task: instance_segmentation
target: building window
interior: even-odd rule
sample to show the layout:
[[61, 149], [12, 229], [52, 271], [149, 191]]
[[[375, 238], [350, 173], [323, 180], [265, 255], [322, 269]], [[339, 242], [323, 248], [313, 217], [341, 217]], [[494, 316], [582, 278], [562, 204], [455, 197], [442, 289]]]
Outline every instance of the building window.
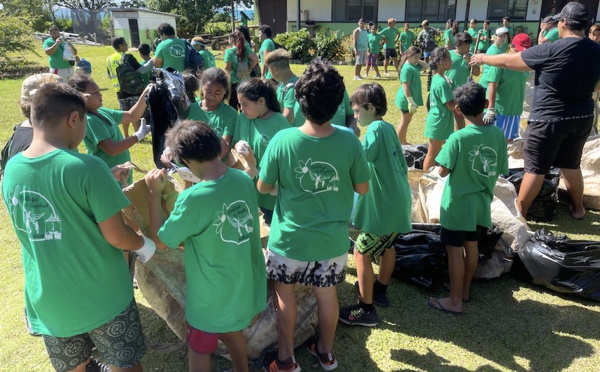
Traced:
[[527, 0], [489, 0], [488, 5], [488, 19], [496, 21], [501, 19], [506, 16], [510, 17], [512, 21], [517, 20], [525, 20], [527, 11]]
[[406, 21], [415, 22], [420, 22], [425, 19], [431, 22], [444, 22], [450, 19], [454, 19], [456, 12], [456, 0], [406, 0]]
[[366, 22], [373, 21], [377, 21], [377, 12], [378, 0], [333, 0], [333, 21], [351, 21], [356, 22], [359, 18], [364, 18]]

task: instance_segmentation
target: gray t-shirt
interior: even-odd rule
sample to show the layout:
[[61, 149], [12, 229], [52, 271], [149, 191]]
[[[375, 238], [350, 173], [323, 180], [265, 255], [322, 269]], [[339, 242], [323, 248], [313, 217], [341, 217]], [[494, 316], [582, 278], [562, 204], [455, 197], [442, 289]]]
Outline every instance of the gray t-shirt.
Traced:
[[600, 45], [587, 38], [564, 38], [551, 43], [546, 43], [532, 47], [522, 52], [521, 56], [523, 60], [531, 69], [535, 70], [535, 87], [531, 113], [529, 117], [529, 121], [552, 122], [581, 117], [588, 117], [593, 116], [593, 105], [592, 94], [596, 85], [600, 79]]

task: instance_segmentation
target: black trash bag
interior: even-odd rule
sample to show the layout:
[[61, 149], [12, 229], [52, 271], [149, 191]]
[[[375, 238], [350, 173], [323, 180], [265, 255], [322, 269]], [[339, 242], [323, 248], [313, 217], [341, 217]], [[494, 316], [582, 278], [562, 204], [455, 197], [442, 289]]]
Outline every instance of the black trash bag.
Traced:
[[423, 165], [426, 155], [428, 151], [428, 144], [422, 144], [418, 145], [403, 145], [403, 154], [406, 160], [408, 168], [423, 169]]
[[[560, 174], [558, 168], [552, 168], [546, 175], [540, 192], [534, 200], [529, 209], [526, 218], [534, 221], [545, 222], [551, 221], [555, 214], [558, 201], [558, 186], [560, 179]], [[507, 180], [513, 184], [518, 194], [525, 171], [521, 168], [518, 169], [510, 169]]]
[[[395, 240], [396, 264], [393, 275], [401, 280], [413, 283], [428, 288], [448, 282], [448, 265], [445, 244], [440, 241], [441, 226], [437, 224], [413, 224], [413, 232], [401, 235]], [[489, 259], [502, 236], [503, 232], [496, 228], [492, 228], [482, 232], [478, 241], [479, 255], [480, 262]]]
[[513, 270], [515, 277], [529, 281], [561, 293], [571, 293], [594, 300], [600, 300], [600, 241], [591, 241], [571, 240], [565, 235], [556, 235], [547, 232], [544, 228], [535, 232], [524, 248], [518, 251], [519, 263], [513, 266]]

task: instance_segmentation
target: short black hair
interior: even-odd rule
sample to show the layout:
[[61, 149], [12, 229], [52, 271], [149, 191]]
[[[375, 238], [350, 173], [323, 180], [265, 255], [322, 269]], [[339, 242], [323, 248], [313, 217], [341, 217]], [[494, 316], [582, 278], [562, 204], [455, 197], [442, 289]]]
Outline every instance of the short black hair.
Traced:
[[272, 111], [281, 113], [281, 108], [275, 91], [271, 85], [264, 81], [258, 78], [251, 78], [239, 84], [236, 91], [237, 94], [242, 94], [247, 99], [253, 102], [257, 102], [260, 98], [264, 98], [266, 106]]
[[59, 31], [59, 28], [57, 26], [53, 25], [49, 28], [48, 32], [49, 30], [49, 32], [54, 31]]
[[220, 140], [211, 127], [203, 122], [191, 120], [183, 120], [181, 124], [171, 129], [166, 132], [166, 144], [172, 151], [175, 161], [182, 163], [185, 161], [194, 160], [201, 162], [213, 160], [219, 156], [221, 152], [221, 145]]
[[464, 32], [459, 32], [454, 36], [455, 40], [455, 43], [456, 47], [460, 46], [464, 44], [472, 44], [473, 40], [472, 36], [468, 33]]
[[260, 26], [259, 27], [259, 31], [266, 35], [268, 39], [272, 37], [272, 31], [270, 26], [268, 25], [262, 25]]
[[126, 43], [126, 41], [124, 37], [116, 37], [114, 38], [113, 38], [111, 43], [112, 43], [113, 48], [118, 51], [119, 47], [124, 44]]
[[229, 76], [225, 71], [219, 68], [215, 67], [211, 67], [203, 71], [201, 77], [200, 86], [202, 87], [206, 84], [210, 84], [215, 83], [220, 84], [224, 87], [225, 91], [224, 97], [223, 99], [230, 96], [231, 87], [230, 83]]
[[369, 104], [373, 106], [376, 110], [376, 114], [382, 116], [387, 113], [387, 101], [385, 92], [383, 88], [380, 84], [376, 83], [370, 83], [366, 84], [363, 84], [356, 89], [352, 95], [350, 99], [351, 103], [367, 108]]
[[149, 44], [143, 43], [144, 44], [140, 44], [138, 48], [139, 53], [143, 55], [149, 55], [151, 50]]
[[336, 69], [327, 62], [316, 58], [307, 68], [304, 73], [298, 80], [295, 87], [295, 97], [300, 106], [303, 115], [311, 122], [321, 125], [332, 119], [343, 100], [345, 88], [343, 78]]
[[173, 27], [168, 23], [163, 23], [158, 26], [157, 31], [160, 34], [158, 35], [175, 36], [175, 31]]
[[505, 21], [511, 21], [510, 17], [506, 16], [502, 18], [502, 22], [503, 21], [507, 20]]
[[75, 89], [80, 92], [84, 93], [90, 85], [94, 83], [94, 82], [91, 77], [85, 74], [77, 74], [68, 80], [67, 84]]
[[86, 115], [86, 105], [83, 95], [75, 89], [68, 85], [63, 83], [48, 83], [41, 86], [32, 98], [31, 105], [31, 115], [30, 122], [34, 128], [39, 128], [48, 130], [58, 126], [67, 117], [76, 110], [83, 119]]
[[486, 93], [484, 88], [480, 85], [474, 82], [469, 82], [455, 89], [453, 93], [454, 99], [461, 111], [466, 116], [475, 117], [482, 113], [486, 105]]

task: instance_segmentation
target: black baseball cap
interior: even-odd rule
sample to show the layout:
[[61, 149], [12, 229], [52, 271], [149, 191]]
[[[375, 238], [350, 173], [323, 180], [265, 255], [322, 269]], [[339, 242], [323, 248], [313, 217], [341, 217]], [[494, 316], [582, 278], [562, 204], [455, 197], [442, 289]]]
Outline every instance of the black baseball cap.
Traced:
[[576, 22], [583, 23], [588, 23], [588, 12], [585, 6], [580, 3], [572, 1], [565, 5], [559, 14], [552, 17], [553, 20], [558, 21], [563, 19]]

